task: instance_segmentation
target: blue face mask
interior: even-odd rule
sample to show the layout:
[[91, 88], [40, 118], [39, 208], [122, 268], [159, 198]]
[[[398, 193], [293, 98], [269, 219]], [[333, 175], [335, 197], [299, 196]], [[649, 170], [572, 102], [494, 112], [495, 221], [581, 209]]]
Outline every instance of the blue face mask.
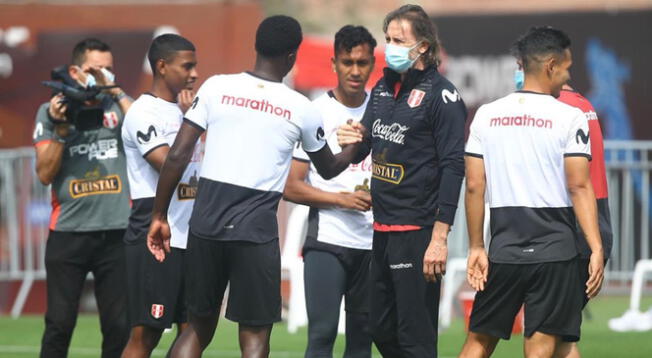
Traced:
[[421, 54], [420, 54], [414, 59], [409, 59], [409, 52], [420, 44], [419, 42], [413, 46], [409, 48], [395, 45], [391, 44], [387, 44], [385, 48], [385, 60], [388, 66], [393, 70], [399, 73], [403, 73], [407, 71], [415, 62]]
[[519, 69], [516, 69], [514, 73], [514, 81], [516, 89], [516, 90], [520, 90], [523, 88], [524, 84], [524, 74], [523, 70]]

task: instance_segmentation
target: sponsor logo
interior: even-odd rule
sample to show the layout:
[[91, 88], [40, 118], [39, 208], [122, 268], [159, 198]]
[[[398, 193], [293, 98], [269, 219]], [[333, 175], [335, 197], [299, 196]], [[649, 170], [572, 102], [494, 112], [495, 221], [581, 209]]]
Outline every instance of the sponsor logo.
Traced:
[[69, 147], [69, 152], [70, 156], [81, 155], [87, 155], [89, 160], [97, 159], [100, 160], [113, 159], [118, 157], [118, 143], [117, 139], [102, 139], [94, 143], [82, 144]]
[[146, 134], [140, 131], [137, 131], [136, 135], [138, 143], [143, 144], [148, 143], [152, 138], [152, 133], [155, 138], [158, 135], [154, 126], [150, 125], [148, 129]]
[[394, 184], [399, 184], [402, 180], [404, 176], [404, 168], [402, 165], [398, 164], [387, 163], [386, 158], [386, 153], [387, 149], [385, 149], [380, 155], [374, 156], [372, 166], [372, 177], [374, 178]]
[[199, 98], [198, 96], [194, 96], [196, 97], [194, 98], [192, 103], [191, 106], [192, 109], [195, 109], [198, 103]]
[[553, 125], [552, 121], [548, 119], [536, 118], [526, 114], [521, 116], [501, 117], [495, 117], [490, 119], [490, 127], [522, 126], [527, 127], [532, 127], [545, 128], [552, 129]]
[[163, 317], [165, 309], [164, 310], [164, 305], [158, 304], [152, 304], [151, 309], [151, 315], [156, 319]]
[[410, 108], [414, 108], [419, 106], [422, 102], [423, 99], [425, 95], [425, 92], [421, 90], [413, 89], [410, 93], [410, 94], [408, 98], [407, 103]]
[[363, 191], [370, 192], [369, 179], [367, 178], [366, 177], [363, 181], [363, 183], [354, 187], [354, 191]]
[[355, 164], [351, 164], [348, 169], [349, 171], [354, 172], [360, 171], [363, 172], [370, 172], [372, 169], [372, 160], [371, 156], [367, 156], [362, 162]]
[[317, 130], [316, 135], [316, 139], [319, 141], [323, 140], [323, 139], [325, 135], [324, 129], [320, 126]]
[[452, 102], [456, 102], [462, 98], [460, 96], [456, 89], [452, 92], [451, 92], [447, 89], [443, 89], [441, 93], [442, 97], [442, 99], [446, 105], [448, 101]]
[[581, 139], [581, 141], [585, 144], [588, 144], [589, 140], [589, 133], [586, 133], [582, 130], [584, 129], [578, 129], [576, 133], [576, 140], [577, 144], [579, 144]]
[[197, 188], [198, 184], [198, 180], [196, 170], [189, 179], [189, 183], [179, 183], [177, 190], [177, 197], [179, 201], [188, 200], [194, 200], [196, 197]]
[[233, 229], [236, 227], [232, 224], [228, 225], [226, 225], [222, 228], [227, 229]]
[[120, 177], [117, 175], [99, 176], [99, 169], [96, 169], [86, 174], [86, 178], [82, 179], [75, 179], [70, 181], [69, 188], [70, 196], [74, 199], [92, 195], [111, 194], [117, 194], [121, 192], [122, 188]]
[[105, 128], [112, 129], [116, 128], [118, 126], [119, 120], [117, 114], [114, 112], [105, 112], [104, 114], [103, 121], [103, 125]]
[[40, 122], [39, 121], [36, 125], [36, 126], [33, 133], [33, 139], [37, 139], [39, 137], [43, 135], [44, 127], [43, 129], [43, 124]]
[[403, 145], [405, 138], [405, 133], [411, 128], [409, 127], [398, 123], [386, 124], [382, 124], [381, 119], [377, 119], [373, 124], [372, 129], [372, 137], [379, 138], [395, 143]]
[[391, 264], [389, 265], [390, 269], [394, 270], [403, 269], [413, 268], [413, 264], [411, 263], [400, 263], [398, 264]]
[[223, 95], [221, 103], [223, 104], [246, 108], [257, 111], [272, 114], [286, 119], [290, 121], [292, 116], [290, 110], [274, 105], [270, 103], [265, 99], [261, 100], [256, 100], [248, 98], [240, 97], [236, 97], [227, 95]]
[[598, 120], [598, 117], [596, 112], [592, 111], [587, 111], [589, 112], [585, 112], [585, 116], [587, 120]]
[[522, 252], [527, 253], [533, 253], [534, 251], [534, 249], [532, 248], [528, 249], [523, 249]]
[[392, 97], [392, 94], [391, 93], [387, 91], [385, 91], [378, 93], [378, 96], [381, 97]]

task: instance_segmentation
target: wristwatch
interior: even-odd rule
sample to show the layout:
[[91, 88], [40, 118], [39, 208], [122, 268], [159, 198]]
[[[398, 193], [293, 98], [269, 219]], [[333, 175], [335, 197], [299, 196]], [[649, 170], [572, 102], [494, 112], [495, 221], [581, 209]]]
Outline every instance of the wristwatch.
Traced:
[[115, 102], [120, 102], [123, 98], [127, 97], [127, 95], [123, 90], [119, 90], [121, 91], [117, 93], [119, 94], [114, 95], [113, 98]]

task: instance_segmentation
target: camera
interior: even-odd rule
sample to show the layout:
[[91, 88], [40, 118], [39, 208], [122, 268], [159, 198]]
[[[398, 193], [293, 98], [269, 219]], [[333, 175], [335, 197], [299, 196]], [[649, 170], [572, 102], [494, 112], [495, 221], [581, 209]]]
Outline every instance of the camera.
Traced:
[[[94, 105], [90, 105], [85, 102], [95, 100], [102, 90], [112, 88], [117, 86], [93, 86], [85, 88], [76, 82], [68, 73], [68, 66], [64, 65], [54, 68], [51, 72], [51, 77], [52, 81], [43, 81], [42, 84], [53, 89], [54, 93], [62, 93], [64, 97], [63, 101], [67, 106], [65, 114], [68, 122], [75, 126], [77, 130], [83, 131], [97, 129], [103, 126], [104, 109], [101, 104]], [[53, 119], [50, 119], [54, 122], [60, 122]]]

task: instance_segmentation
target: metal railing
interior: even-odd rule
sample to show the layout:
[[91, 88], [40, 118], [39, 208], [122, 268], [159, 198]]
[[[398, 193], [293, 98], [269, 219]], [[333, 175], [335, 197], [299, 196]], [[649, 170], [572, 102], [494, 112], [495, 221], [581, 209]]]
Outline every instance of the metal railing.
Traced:
[[[11, 310], [12, 316], [19, 317], [34, 280], [45, 279], [44, 253], [48, 229], [50, 197], [49, 188], [41, 184], [36, 177], [34, 167], [34, 148], [27, 147], [0, 151], [0, 281], [20, 281], [21, 285]], [[624, 283], [631, 280], [635, 264], [639, 259], [650, 259], [650, 172], [652, 168], [652, 141], [605, 141], [605, 155], [614, 239], [614, 245], [606, 273], [607, 281]], [[449, 239], [449, 251], [452, 258], [466, 258], [467, 245], [466, 224], [461, 201], [454, 228]]]

